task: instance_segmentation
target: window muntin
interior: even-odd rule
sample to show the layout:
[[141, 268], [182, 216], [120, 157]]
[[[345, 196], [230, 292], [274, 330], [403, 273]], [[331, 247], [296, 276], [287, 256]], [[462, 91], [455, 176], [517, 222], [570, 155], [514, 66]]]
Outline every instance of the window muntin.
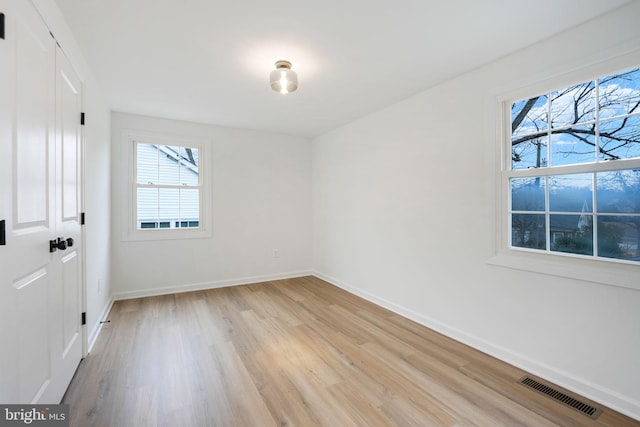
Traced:
[[146, 231], [163, 229], [184, 228], [199, 228], [201, 223], [200, 218], [201, 214], [202, 186], [200, 170], [200, 148], [189, 146], [171, 145], [134, 141], [135, 147], [135, 187], [136, 229]]
[[562, 253], [592, 257], [640, 262], [640, 69], [634, 69], [511, 103], [510, 169], [505, 172], [509, 193], [509, 247], [557, 254]]

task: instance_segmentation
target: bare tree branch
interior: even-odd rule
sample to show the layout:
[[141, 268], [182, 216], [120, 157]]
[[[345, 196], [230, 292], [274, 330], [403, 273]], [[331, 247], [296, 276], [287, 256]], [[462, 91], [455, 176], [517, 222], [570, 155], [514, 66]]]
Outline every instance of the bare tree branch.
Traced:
[[[552, 106], [552, 117], [542, 118], [543, 121], [553, 128], [555, 119], [564, 116], [563, 126], [568, 115], [572, 123], [566, 123], [567, 127], [563, 129], [552, 129], [550, 134], [568, 134], [587, 145], [595, 147], [594, 138], [588, 138], [596, 135], [596, 127], [594, 123], [587, 127], [581, 124], [585, 117], [595, 116], [596, 102], [588, 102], [594, 95], [596, 85], [592, 82], [587, 82], [581, 85], [572, 86], [553, 93], [549, 100]], [[630, 79], [631, 72], [609, 76], [600, 80], [599, 85], [607, 89], [600, 92], [598, 108], [602, 111], [608, 109], [616, 113], [624, 107], [624, 114], [632, 114], [640, 108], [640, 99], [636, 100], [637, 95], [614, 82], [624, 79]], [[615, 159], [621, 158], [616, 151], [625, 146], [640, 144], [640, 131], [625, 132], [624, 128], [630, 130], [629, 123], [630, 117], [626, 116], [619, 122], [614, 129], [600, 129], [599, 135], [600, 139], [597, 150], [604, 158]], [[525, 148], [534, 146], [537, 151], [547, 142], [539, 140], [546, 136], [548, 132], [543, 131], [517, 137], [512, 140], [512, 161], [517, 162], [521, 161], [525, 151], [516, 149], [521, 146]], [[527, 100], [512, 122], [512, 135], [519, 128], [533, 109], [541, 96], [537, 96]], [[563, 97], [571, 95], [572, 100], [557, 102]], [[613, 81], [614, 83], [606, 86]]]
[[539, 98], [539, 96], [532, 98], [528, 99], [524, 106], [513, 121], [512, 124], [512, 133], [518, 128], [526, 116], [535, 104]]

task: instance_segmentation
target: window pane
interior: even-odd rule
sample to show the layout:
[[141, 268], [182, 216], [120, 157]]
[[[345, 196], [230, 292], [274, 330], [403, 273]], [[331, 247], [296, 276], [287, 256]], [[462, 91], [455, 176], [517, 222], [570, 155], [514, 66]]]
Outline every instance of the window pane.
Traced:
[[199, 221], [199, 189], [180, 189], [181, 220], [190, 222]]
[[512, 128], [511, 132], [513, 136], [518, 136], [534, 134], [544, 131], [548, 128], [547, 121], [547, 95], [541, 95], [541, 96], [519, 101], [512, 104], [511, 118]]
[[545, 133], [545, 135], [517, 137], [512, 138], [512, 169], [517, 170], [543, 167], [547, 166], [547, 155], [548, 137]]
[[181, 221], [175, 223], [176, 228], [198, 228], [199, 226], [199, 221]]
[[142, 184], [158, 184], [158, 151], [155, 145], [139, 143], [136, 146], [136, 167], [137, 183]]
[[603, 160], [624, 159], [640, 157], [640, 116], [632, 116], [624, 119], [601, 122], [600, 127], [600, 158]]
[[566, 129], [552, 131], [551, 142], [551, 166], [587, 163], [596, 161], [595, 150], [595, 125], [589, 126], [577, 126]]
[[180, 185], [195, 186], [199, 185], [199, 153], [197, 148], [190, 148], [182, 147], [180, 150], [181, 159], [180, 168]]
[[534, 178], [527, 178], [511, 179], [511, 199], [512, 211], [545, 211], [545, 177], [536, 177]]
[[159, 217], [161, 221], [169, 222], [175, 221], [180, 219], [180, 214], [179, 189], [173, 189], [161, 188], [159, 191]]
[[603, 213], [640, 213], [640, 170], [619, 170], [621, 171], [601, 172], [596, 175], [597, 179], [597, 190], [598, 212]]
[[580, 215], [550, 215], [550, 228], [551, 250], [555, 251], [586, 255], [593, 255], [593, 217], [590, 213]]
[[634, 111], [638, 111], [640, 100], [640, 68], [624, 73], [608, 76], [599, 80], [599, 98], [600, 118], [603, 119], [621, 115], [628, 114]]
[[592, 182], [592, 174], [587, 174], [558, 175], [549, 177], [549, 210], [557, 212], [592, 212], [593, 195]]
[[640, 216], [599, 216], [598, 221], [598, 256], [604, 257], [640, 261], [640, 254], [639, 250], [640, 236], [639, 230], [640, 226]]
[[199, 151], [197, 148], [185, 147], [180, 147], [180, 153], [182, 158], [188, 166], [192, 166], [197, 168], [199, 165]]
[[156, 223], [158, 220], [158, 190], [155, 188], [137, 188], [137, 220], [138, 228], [141, 228], [141, 223]]
[[511, 113], [511, 131], [512, 137], [511, 141], [512, 153], [512, 170], [525, 169], [533, 167], [537, 167], [546, 166], [547, 148], [547, 136], [546, 132], [548, 127], [547, 120], [548, 112], [547, 95], [541, 95], [532, 98], [519, 101], [512, 104]]
[[545, 216], [544, 214], [513, 214], [511, 226], [512, 246], [519, 247], [546, 250], [546, 239]]
[[550, 107], [551, 127], [554, 128], [591, 121], [595, 119], [595, 83], [591, 81], [550, 93]]
[[179, 185], [179, 147], [162, 145], [159, 148], [159, 159], [158, 163], [159, 169], [159, 183], [166, 185]]

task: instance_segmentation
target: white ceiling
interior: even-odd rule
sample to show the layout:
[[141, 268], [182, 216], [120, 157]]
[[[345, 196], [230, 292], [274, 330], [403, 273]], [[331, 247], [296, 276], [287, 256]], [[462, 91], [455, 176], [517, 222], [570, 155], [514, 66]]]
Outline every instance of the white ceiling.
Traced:
[[[424, 90], [432, 86], [595, 17], [631, 0], [306, 0], [56, 0], [75, 36], [112, 109], [118, 111], [234, 127], [281, 132], [309, 137], [316, 136]], [[299, 76], [299, 91], [283, 96], [269, 89], [268, 77], [275, 61], [280, 59], [290, 60]]]

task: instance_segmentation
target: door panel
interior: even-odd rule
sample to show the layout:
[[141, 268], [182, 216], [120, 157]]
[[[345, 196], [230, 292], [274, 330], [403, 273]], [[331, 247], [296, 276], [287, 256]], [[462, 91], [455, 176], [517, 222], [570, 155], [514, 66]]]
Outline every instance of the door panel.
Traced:
[[59, 118], [57, 122], [59, 127], [58, 132], [62, 146], [62, 185], [63, 215], [62, 220], [76, 222], [79, 211], [78, 206], [78, 185], [79, 181], [78, 158], [80, 146], [80, 110], [81, 106], [80, 89], [80, 83], [63, 55], [59, 51], [58, 64], [57, 95], [58, 99], [57, 112]]
[[[51, 78], [53, 54], [53, 41], [49, 34], [31, 20], [15, 21], [15, 38], [16, 48], [14, 58], [16, 95], [15, 100], [16, 136], [14, 140], [16, 190], [14, 194], [16, 210], [16, 227], [46, 224], [48, 219], [49, 166], [47, 160], [47, 147], [49, 142], [51, 121]], [[47, 102], [43, 102], [43, 94], [45, 94]]]
[[62, 281], [65, 285], [62, 290], [62, 303], [63, 312], [62, 321], [63, 331], [62, 329], [63, 347], [62, 358], [69, 356], [73, 346], [79, 341], [80, 331], [80, 317], [78, 314], [78, 302], [80, 299], [78, 277], [79, 267], [77, 252], [74, 251], [62, 258]]
[[49, 273], [46, 267], [38, 270], [15, 282], [14, 287], [18, 294], [16, 307], [21, 319], [29, 319], [23, 326], [21, 324], [18, 342], [19, 356], [19, 376], [20, 380], [19, 401], [24, 402], [35, 401], [48, 385], [50, 377], [49, 364], [49, 336], [48, 332], [49, 326], [48, 310], [42, 308], [47, 306], [49, 279]]

